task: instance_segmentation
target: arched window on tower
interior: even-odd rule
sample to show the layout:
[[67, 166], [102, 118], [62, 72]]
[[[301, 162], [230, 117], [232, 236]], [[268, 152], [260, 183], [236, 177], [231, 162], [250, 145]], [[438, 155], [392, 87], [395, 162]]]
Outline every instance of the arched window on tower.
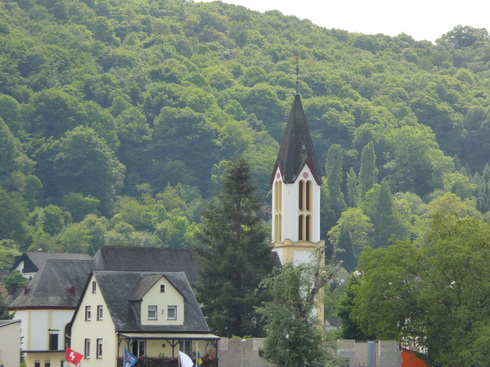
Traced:
[[300, 180], [299, 183], [299, 189], [298, 194], [299, 198], [298, 207], [299, 212], [298, 225], [298, 239], [301, 241], [311, 241], [311, 227], [312, 191], [312, 185], [311, 181], [307, 180]]
[[275, 181], [274, 193], [275, 197], [274, 204], [274, 241], [279, 242], [282, 240], [282, 183], [279, 179]]

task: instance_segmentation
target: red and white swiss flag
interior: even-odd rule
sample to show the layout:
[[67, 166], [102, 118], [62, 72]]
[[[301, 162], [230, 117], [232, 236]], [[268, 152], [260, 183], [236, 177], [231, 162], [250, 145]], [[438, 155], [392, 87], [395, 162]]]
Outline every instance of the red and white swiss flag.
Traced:
[[83, 357], [83, 355], [75, 351], [68, 347], [66, 347], [66, 351], [65, 360], [75, 365], [79, 365], [78, 364]]

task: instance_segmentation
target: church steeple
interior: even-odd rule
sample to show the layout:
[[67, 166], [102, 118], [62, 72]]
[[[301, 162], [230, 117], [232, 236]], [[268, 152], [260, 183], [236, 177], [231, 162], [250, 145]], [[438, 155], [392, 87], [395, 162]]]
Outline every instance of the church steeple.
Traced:
[[294, 183], [305, 165], [308, 165], [317, 184], [321, 186], [321, 175], [315, 153], [309, 129], [306, 120], [300, 96], [296, 94], [289, 116], [288, 121], [271, 179], [272, 184], [277, 168], [281, 172], [283, 183]]
[[312, 141], [299, 94], [296, 94], [289, 116], [286, 128], [271, 178], [273, 197], [273, 204], [272, 241], [282, 263], [292, 261], [296, 263], [307, 261], [310, 254], [323, 247], [324, 243], [320, 239], [320, 194], [321, 176]]

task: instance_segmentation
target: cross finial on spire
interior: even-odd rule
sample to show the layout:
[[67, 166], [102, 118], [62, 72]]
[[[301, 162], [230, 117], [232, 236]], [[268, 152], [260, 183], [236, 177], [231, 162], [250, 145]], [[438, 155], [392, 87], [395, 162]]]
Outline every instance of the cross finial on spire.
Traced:
[[300, 57], [299, 56], [295, 56], [294, 58], [296, 62], [296, 78], [297, 76], [296, 83], [296, 94], [299, 94], [299, 61]]

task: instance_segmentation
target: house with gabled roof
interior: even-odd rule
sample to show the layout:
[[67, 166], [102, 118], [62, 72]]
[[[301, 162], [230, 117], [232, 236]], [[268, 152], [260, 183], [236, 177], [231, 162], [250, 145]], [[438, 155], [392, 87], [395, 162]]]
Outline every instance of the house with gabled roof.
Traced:
[[71, 320], [92, 267], [92, 260], [86, 260], [48, 259], [28, 284], [10, 303], [8, 307], [9, 313], [15, 313], [14, 319], [21, 322], [21, 350], [24, 355], [27, 367], [60, 366], [65, 356], [65, 327]]
[[100, 366], [121, 366], [125, 348], [145, 362], [150, 360], [156, 365], [163, 366], [178, 356], [178, 352], [182, 351], [189, 355], [194, 355], [199, 351], [200, 355], [209, 357], [216, 363], [218, 337], [211, 333], [185, 274], [181, 272], [122, 271], [93, 270], [85, 288], [71, 323], [69, 344], [72, 349], [84, 355], [82, 362], [83, 367]]
[[37, 252], [25, 252], [21, 255], [16, 257], [13, 265], [10, 270], [12, 271], [19, 271], [24, 277], [28, 279], [32, 279], [37, 272], [44, 266], [49, 259], [72, 260], [91, 260], [90, 256], [86, 254], [62, 253], [52, 253], [39, 251]]

